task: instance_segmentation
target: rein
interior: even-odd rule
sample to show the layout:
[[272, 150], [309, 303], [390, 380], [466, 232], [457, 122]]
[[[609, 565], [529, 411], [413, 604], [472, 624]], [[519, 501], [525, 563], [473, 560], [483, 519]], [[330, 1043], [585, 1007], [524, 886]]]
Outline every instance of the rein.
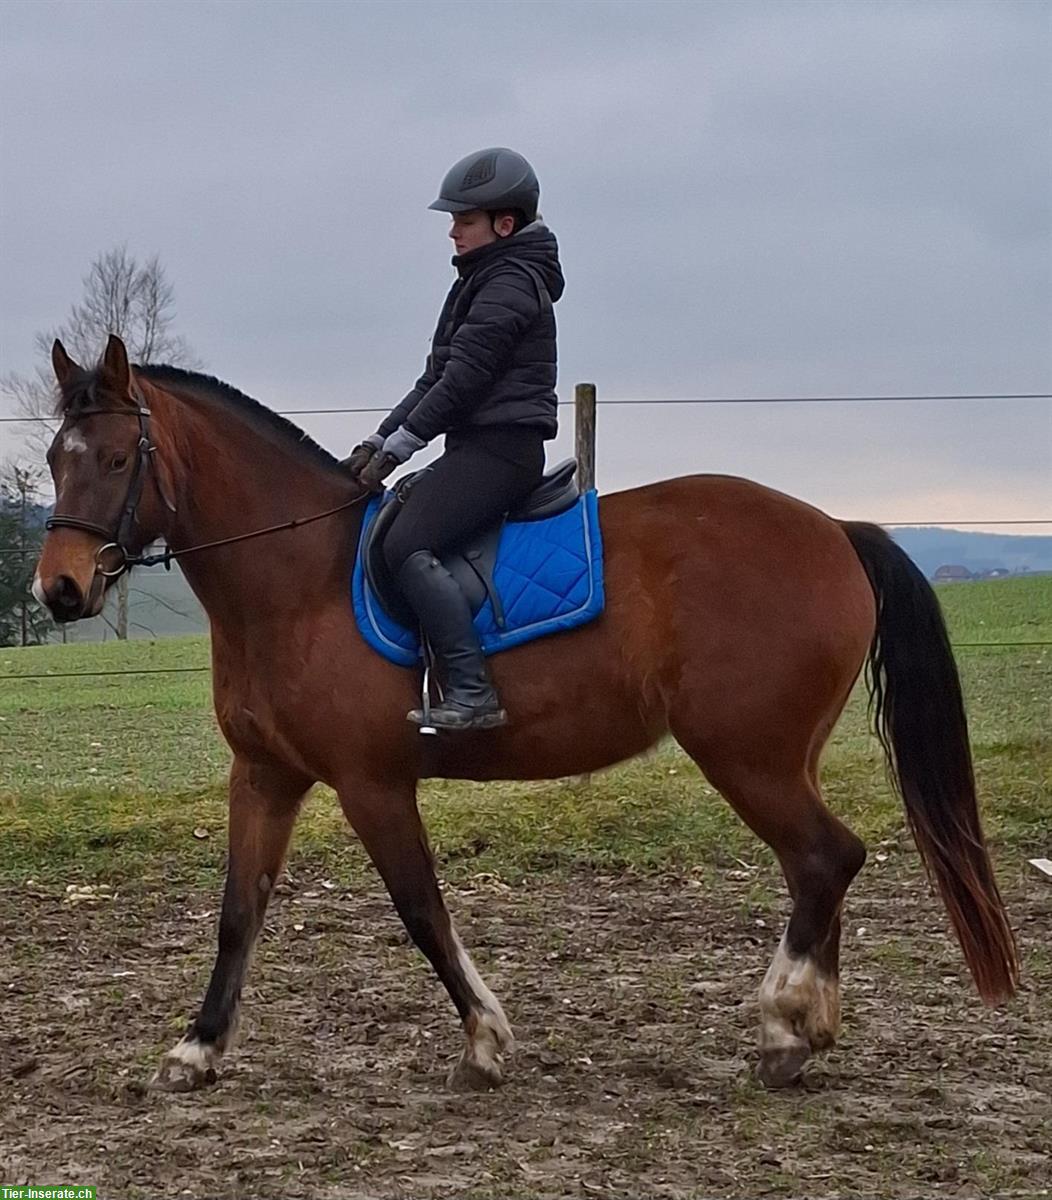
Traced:
[[134, 566], [153, 566], [162, 564], [169, 570], [171, 561], [196, 552], [244, 541], [281, 531], [300, 527], [341, 512], [362, 501], [370, 493], [364, 492], [352, 499], [330, 509], [307, 517], [294, 519], [287, 522], [245, 533], [193, 546], [180, 550], [173, 550], [170, 546], [160, 553], [151, 555], [128, 555], [125, 551], [124, 570]]
[[[97, 549], [95, 555], [95, 571], [106, 578], [116, 578], [136, 566], [152, 566], [162, 564], [169, 571], [173, 560], [204, 550], [228, 545], [303, 526], [347, 510], [364, 499], [371, 493], [364, 491], [350, 500], [322, 512], [233, 536], [177, 550], [168, 547], [161, 553], [149, 555], [133, 554], [125, 547], [133, 525], [137, 524], [137, 510], [149, 466], [157, 449], [150, 436], [149, 420], [151, 412], [133, 385], [132, 396], [136, 403], [136, 408], [85, 408], [76, 413], [76, 418], [103, 414], [133, 416], [139, 421], [140, 435], [137, 446], [137, 460], [116, 531], [91, 521], [73, 515], [53, 514], [45, 523], [45, 528], [68, 527], [94, 533], [109, 540]], [[103, 554], [111, 550], [118, 552], [121, 560], [115, 568], [105, 569], [102, 565]], [[171, 510], [175, 510], [155, 476], [160, 497]]]

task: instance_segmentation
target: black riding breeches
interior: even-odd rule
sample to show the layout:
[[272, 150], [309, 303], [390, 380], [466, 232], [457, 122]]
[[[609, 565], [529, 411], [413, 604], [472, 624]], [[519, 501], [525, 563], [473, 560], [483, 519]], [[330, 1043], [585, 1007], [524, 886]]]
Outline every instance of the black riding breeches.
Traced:
[[460, 547], [474, 535], [491, 527], [528, 495], [540, 483], [544, 468], [544, 439], [540, 430], [525, 428], [521, 430], [496, 430], [458, 439], [451, 445], [448, 437], [445, 452], [409, 490], [408, 497], [384, 538], [384, 557], [393, 576], [410, 555], [424, 549], [439, 557]]

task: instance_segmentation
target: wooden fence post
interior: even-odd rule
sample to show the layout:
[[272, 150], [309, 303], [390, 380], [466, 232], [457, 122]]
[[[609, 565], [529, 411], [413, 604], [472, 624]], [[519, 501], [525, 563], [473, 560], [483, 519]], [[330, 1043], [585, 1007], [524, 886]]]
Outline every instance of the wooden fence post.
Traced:
[[[580, 383], [575, 386], [574, 400], [575, 412], [575, 454], [578, 463], [577, 480], [582, 493], [595, 487], [596, 429], [596, 384]], [[592, 773], [575, 776], [575, 782], [581, 787], [591, 787]]]
[[575, 454], [579, 465], [577, 476], [581, 491], [590, 490], [595, 487], [596, 392], [596, 385], [588, 383], [580, 383], [575, 386]]

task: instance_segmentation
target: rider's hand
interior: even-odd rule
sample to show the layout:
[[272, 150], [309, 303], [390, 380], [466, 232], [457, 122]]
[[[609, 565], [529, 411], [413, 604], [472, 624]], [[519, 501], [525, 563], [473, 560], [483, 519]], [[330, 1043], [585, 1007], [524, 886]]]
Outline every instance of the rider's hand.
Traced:
[[353, 478], [357, 479], [368, 463], [383, 445], [385, 439], [379, 434], [372, 434], [353, 449], [351, 455], [339, 463]]
[[359, 484], [366, 490], [376, 492], [383, 490], [382, 481], [396, 469], [399, 464], [397, 459], [382, 451], [372, 456], [358, 478]]
[[359, 482], [367, 489], [378, 492], [381, 488], [381, 482], [398, 466], [405, 462], [416, 452], [426, 445], [425, 441], [402, 426], [384, 440], [381, 451], [370, 458], [359, 477]]

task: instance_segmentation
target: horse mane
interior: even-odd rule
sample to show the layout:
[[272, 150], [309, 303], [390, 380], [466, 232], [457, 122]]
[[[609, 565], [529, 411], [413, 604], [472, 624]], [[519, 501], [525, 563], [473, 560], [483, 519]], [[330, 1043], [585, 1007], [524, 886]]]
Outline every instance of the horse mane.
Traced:
[[[148, 381], [218, 400], [237, 410], [251, 425], [275, 433], [310, 459], [315, 465], [334, 470], [339, 470], [338, 460], [294, 423], [231, 385], [209, 375], [165, 364], [141, 364], [133, 367], [136, 374]], [[94, 406], [96, 399], [96, 389], [101, 373], [100, 368], [80, 370], [61, 390], [56, 408], [56, 416], [75, 415], [78, 409]]]

